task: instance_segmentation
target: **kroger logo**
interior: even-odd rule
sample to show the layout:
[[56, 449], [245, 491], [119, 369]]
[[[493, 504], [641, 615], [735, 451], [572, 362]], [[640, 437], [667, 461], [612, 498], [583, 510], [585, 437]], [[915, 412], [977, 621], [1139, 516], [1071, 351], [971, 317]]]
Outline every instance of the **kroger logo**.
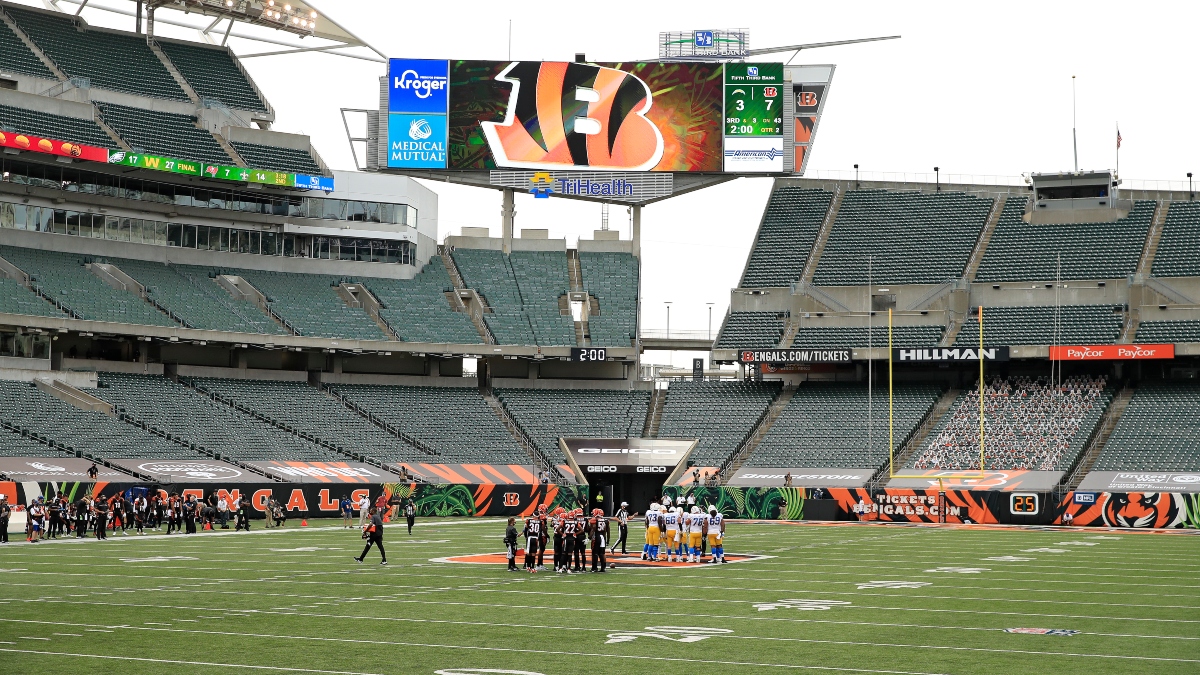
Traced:
[[394, 85], [396, 89], [413, 90], [417, 97], [423, 99], [429, 98], [435, 90], [443, 90], [447, 84], [447, 78], [439, 77], [420, 76], [415, 70], [405, 70], [400, 76], [394, 78]]
[[389, 112], [446, 114], [448, 103], [449, 77], [448, 61], [440, 60], [394, 59], [390, 61], [389, 74], [390, 85], [389, 98]]

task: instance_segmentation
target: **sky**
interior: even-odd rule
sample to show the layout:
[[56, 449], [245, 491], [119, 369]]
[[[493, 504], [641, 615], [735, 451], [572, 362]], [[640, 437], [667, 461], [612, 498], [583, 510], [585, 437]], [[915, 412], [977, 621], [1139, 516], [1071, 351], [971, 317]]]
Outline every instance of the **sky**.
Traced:
[[[813, 149], [808, 171], [852, 170], [927, 173], [1017, 176], [1024, 172], [1072, 169], [1072, 75], [1076, 76], [1076, 124], [1080, 169], [1113, 168], [1117, 124], [1123, 137], [1119, 170], [1122, 178], [1186, 180], [1186, 171], [1200, 171], [1200, 127], [1193, 119], [1200, 96], [1192, 83], [1197, 65], [1192, 46], [1200, 4], [1187, 2], [889, 2], [763, 3], [739, 16], [717, 2], [536, 5], [459, 0], [449, 4], [370, 0], [314, 0], [319, 9], [390, 57], [504, 59], [509, 55], [508, 24], [512, 21], [512, 59], [569, 60], [579, 51], [592, 61], [624, 61], [655, 57], [659, 31], [738, 27], [749, 29], [752, 48], [901, 34], [900, 40], [802, 51], [792, 63], [834, 63], [837, 67]], [[672, 329], [707, 330], [710, 302], [715, 333], [744, 267], [770, 189], [771, 179], [741, 179], [643, 208], [643, 327], [664, 329], [669, 301]], [[333, 168], [354, 169], [339, 108], [377, 108], [381, 63], [310, 53], [245, 59], [244, 64], [277, 112], [275, 130], [309, 134], [322, 158]], [[548, 228], [551, 236], [573, 242], [600, 226], [600, 205], [518, 195], [516, 228]], [[440, 237], [458, 233], [463, 226], [489, 227], [495, 237], [500, 231], [500, 192], [427, 183], [439, 195]], [[93, 24], [132, 30], [134, 19], [86, 9], [83, 15]], [[230, 46], [241, 55], [278, 49], [231, 38]], [[627, 210], [612, 206], [610, 225], [629, 237]], [[196, 40], [197, 32], [160, 25], [160, 35]], [[134, 5], [123, 0], [92, 0], [127, 10]], [[690, 363], [690, 354], [678, 353], [674, 364]], [[770, 58], [787, 61], [790, 51]]]

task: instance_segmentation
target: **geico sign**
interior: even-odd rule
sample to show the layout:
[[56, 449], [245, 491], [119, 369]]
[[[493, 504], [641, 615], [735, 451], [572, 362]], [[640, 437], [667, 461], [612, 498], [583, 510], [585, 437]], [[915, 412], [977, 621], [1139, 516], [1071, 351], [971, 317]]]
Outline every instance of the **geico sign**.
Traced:
[[664, 473], [668, 471], [668, 466], [638, 466], [636, 470], [637, 473]]
[[642, 455], [674, 455], [679, 454], [677, 450], [669, 448], [581, 448], [576, 451], [582, 454], [619, 454]]
[[617, 472], [617, 467], [612, 465], [590, 465], [586, 467], [586, 471], [590, 473], [610, 473]]
[[1175, 357], [1174, 344], [1159, 344], [1137, 345], [1090, 345], [1068, 346], [1051, 346], [1050, 351], [1050, 359], [1058, 361], [1067, 360], [1126, 360], [1149, 359], [1170, 359]]

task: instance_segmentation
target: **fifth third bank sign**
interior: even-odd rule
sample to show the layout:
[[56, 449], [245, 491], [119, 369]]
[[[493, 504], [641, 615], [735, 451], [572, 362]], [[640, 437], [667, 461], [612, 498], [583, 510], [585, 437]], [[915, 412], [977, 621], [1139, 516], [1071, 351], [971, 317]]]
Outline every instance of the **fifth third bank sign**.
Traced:
[[449, 62], [444, 60], [391, 59], [389, 63], [388, 143], [387, 166], [391, 168], [446, 168], [446, 147], [448, 139]]

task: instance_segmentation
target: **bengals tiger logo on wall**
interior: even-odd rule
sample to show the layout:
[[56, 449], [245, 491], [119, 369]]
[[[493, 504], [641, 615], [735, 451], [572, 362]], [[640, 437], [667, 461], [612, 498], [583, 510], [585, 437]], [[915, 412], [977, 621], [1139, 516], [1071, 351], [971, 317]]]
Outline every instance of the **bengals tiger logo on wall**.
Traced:
[[653, 96], [647, 84], [633, 74], [612, 68], [579, 63], [555, 62], [514, 62], [496, 76], [497, 80], [512, 85], [504, 121], [480, 123], [497, 166], [517, 168], [544, 168], [554, 166], [626, 171], [649, 171], [657, 165], [664, 153], [664, 140], [658, 127], [645, 116], [652, 106]]
[[1165, 492], [1148, 492], [1144, 493], [1110, 493], [1103, 507], [1103, 518], [1106, 525], [1118, 527], [1149, 528], [1169, 528], [1178, 526], [1182, 521], [1182, 496]]

